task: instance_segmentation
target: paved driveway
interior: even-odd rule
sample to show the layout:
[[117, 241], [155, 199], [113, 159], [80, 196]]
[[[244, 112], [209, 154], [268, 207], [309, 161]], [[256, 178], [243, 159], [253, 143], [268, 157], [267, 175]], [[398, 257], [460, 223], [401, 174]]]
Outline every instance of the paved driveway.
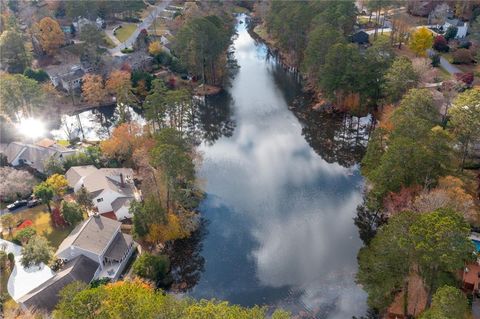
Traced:
[[128, 39], [124, 42], [116, 46], [117, 47], [108, 50], [113, 55], [122, 55], [121, 50], [127, 47], [132, 47], [139, 34], [142, 29], [146, 29], [147, 30], [154, 21], [164, 10], [169, 4], [171, 0], [165, 0], [160, 4], [155, 6], [155, 9], [144, 19], [142, 23], [138, 24], [136, 29]]
[[24, 268], [21, 264], [21, 251], [22, 247], [6, 240], [0, 239], [0, 249], [4, 250], [8, 253], [13, 253], [15, 257], [15, 266], [9, 278], [7, 289], [11, 297], [16, 301], [55, 275], [55, 273], [47, 266], [42, 263], [40, 266], [35, 266], [28, 268]]
[[[446, 71], [452, 75], [453, 75], [456, 73], [463, 73], [460, 69], [452, 64], [446, 59], [442, 56], [440, 54], [440, 63], [441, 67], [445, 69]], [[429, 56], [433, 55], [435, 52], [434, 50], [430, 49], [428, 51]]]

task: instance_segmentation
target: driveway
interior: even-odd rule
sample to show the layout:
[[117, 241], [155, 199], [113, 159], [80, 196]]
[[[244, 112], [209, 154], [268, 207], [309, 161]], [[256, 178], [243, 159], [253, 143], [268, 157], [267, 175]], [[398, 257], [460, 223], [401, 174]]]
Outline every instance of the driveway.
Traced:
[[148, 30], [150, 26], [154, 21], [165, 9], [169, 4], [171, 0], [164, 0], [161, 4], [154, 6], [155, 8], [143, 21], [142, 23], [138, 24], [136, 30], [132, 34], [125, 42], [119, 44], [114, 48], [108, 50], [113, 55], [122, 55], [121, 50], [127, 47], [132, 47], [136, 40], [141, 30], [144, 29]]
[[22, 247], [6, 240], [0, 239], [0, 249], [4, 250], [8, 253], [12, 253], [15, 257], [15, 266], [8, 280], [7, 290], [11, 297], [16, 301], [54, 276], [55, 274], [50, 268], [42, 263], [40, 266], [36, 266], [25, 268], [21, 265], [21, 251]]
[[[452, 75], [456, 74], [457, 73], [463, 73], [461, 70], [452, 64], [446, 59], [442, 56], [440, 54], [440, 66]], [[434, 50], [430, 49], [428, 51], [429, 56], [433, 55], [435, 52]]]

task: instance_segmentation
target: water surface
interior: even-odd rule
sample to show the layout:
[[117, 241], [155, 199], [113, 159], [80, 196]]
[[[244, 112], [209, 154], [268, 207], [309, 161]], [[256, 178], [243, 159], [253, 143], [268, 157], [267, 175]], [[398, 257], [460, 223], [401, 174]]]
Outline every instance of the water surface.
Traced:
[[198, 168], [198, 176], [203, 182], [207, 196], [199, 208], [207, 221], [201, 254], [203, 272], [196, 277], [197, 283], [188, 293], [194, 297], [224, 299], [233, 303], [250, 306], [256, 304], [284, 307], [307, 317], [344, 319], [363, 314], [366, 308], [366, 293], [353, 282], [357, 267], [356, 256], [361, 244], [353, 222], [356, 206], [361, 203], [362, 180], [356, 164], [359, 157], [355, 152], [364, 146], [362, 119], [347, 119], [336, 116], [319, 117], [319, 124], [311, 123], [305, 127], [289, 109], [301, 96], [300, 88], [293, 75], [285, 71], [269, 54], [266, 46], [255, 41], [247, 32], [245, 22], [237, 25], [238, 36], [233, 43], [234, 55], [240, 67], [225, 95], [222, 106], [230, 108], [234, 129], [226, 136], [219, 136], [213, 141], [204, 142], [199, 148], [203, 156], [203, 162]]

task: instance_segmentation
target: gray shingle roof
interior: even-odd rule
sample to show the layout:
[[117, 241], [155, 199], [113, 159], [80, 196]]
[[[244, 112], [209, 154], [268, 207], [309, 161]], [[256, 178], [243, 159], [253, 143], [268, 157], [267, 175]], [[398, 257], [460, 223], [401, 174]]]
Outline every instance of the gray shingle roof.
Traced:
[[74, 281], [81, 281], [89, 284], [93, 278], [95, 273], [99, 266], [99, 264], [87, 257], [80, 255], [65, 264], [64, 268], [53, 277], [21, 298], [19, 302], [26, 306], [27, 308], [34, 309], [52, 311], [55, 307], [59, 300], [59, 292], [67, 285]]
[[116, 234], [120, 227], [121, 223], [112, 219], [100, 216], [92, 216], [81, 224], [77, 226], [61, 244], [56, 254], [58, 254], [72, 246], [78, 247], [85, 250], [92, 252], [99, 255], [108, 247], [109, 243]]
[[133, 198], [131, 197], [119, 197], [112, 202], [112, 208], [114, 212], [118, 211], [122, 206], [129, 206], [130, 202]]

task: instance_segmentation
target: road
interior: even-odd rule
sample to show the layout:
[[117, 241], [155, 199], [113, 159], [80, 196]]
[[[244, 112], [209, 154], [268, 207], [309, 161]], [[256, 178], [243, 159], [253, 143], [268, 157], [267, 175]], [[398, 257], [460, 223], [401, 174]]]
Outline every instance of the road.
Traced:
[[154, 21], [164, 10], [169, 4], [171, 0], [165, 0], [160, 4], [155, 6], [155, 9], [141, 22], [143, 23], [138, 24], [136, 29], [128, 39], [124, 42], [109, 50], [112, 55], [122, 55], [121, 50], [127, 47], [132, 47], [139, 34], [142, 29], [148, 29]]

